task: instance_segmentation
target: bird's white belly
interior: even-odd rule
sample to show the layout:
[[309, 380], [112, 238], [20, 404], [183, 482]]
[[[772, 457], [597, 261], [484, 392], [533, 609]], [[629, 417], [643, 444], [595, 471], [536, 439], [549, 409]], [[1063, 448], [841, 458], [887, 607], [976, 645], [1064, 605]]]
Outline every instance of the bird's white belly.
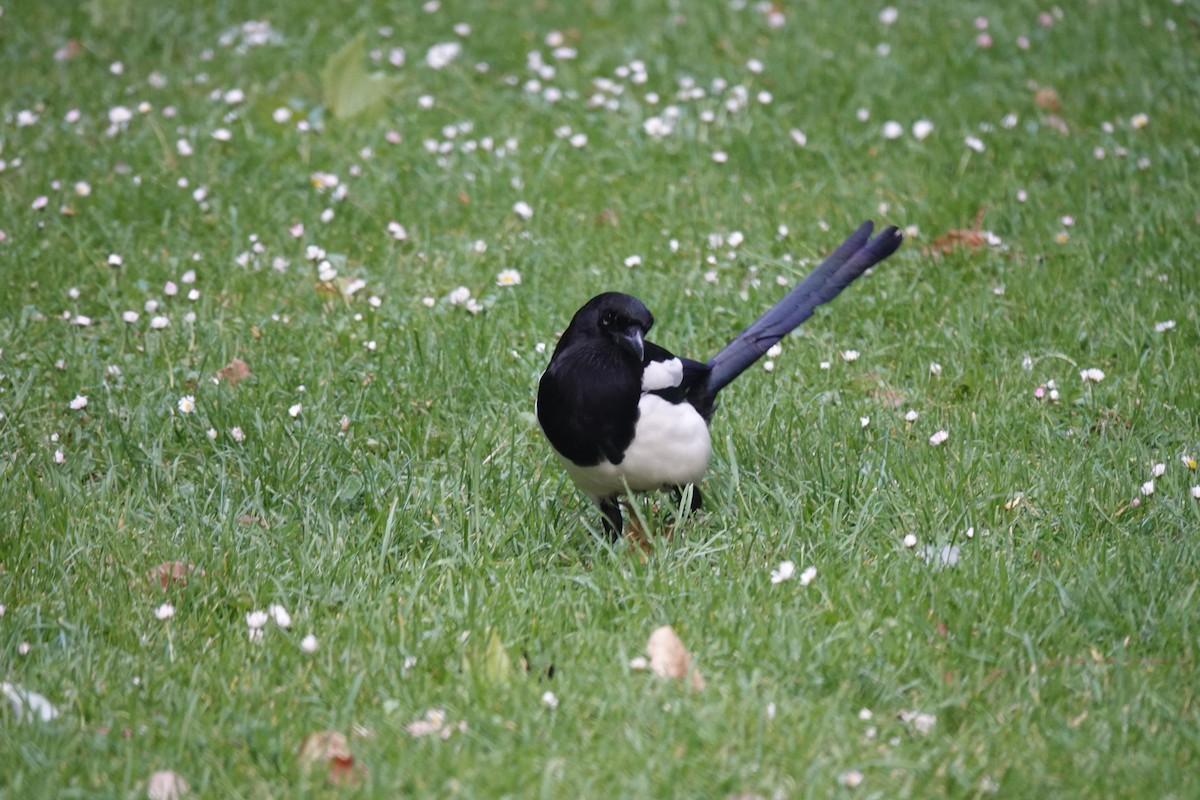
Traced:
[[711, 439], [706, 422], [689, 403], [674, 404], [656, 395], [646, 394], [639, 400], [639, 414], [633, 441], [627, 449], [621, 464], [613, 464], [605, 459], [595, 466], [581, 467], [559, 456], [568, 472], [581, 489], [594, 498], [598, 498], [624, 493], [627, 487], [634, 491], [654, 491], [665, 487], [698, 483], [704, 475], [712, 455]]

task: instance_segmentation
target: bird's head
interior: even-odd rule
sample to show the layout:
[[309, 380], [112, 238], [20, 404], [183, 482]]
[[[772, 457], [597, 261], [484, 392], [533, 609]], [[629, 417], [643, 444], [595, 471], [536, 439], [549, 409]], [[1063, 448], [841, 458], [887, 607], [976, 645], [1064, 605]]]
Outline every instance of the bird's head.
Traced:
[[581, 328], [581, 333], [610, 342], [622, 350], [629, 353], [640, 363], [644, 357], [644, 337], [653, 325], [653, 316], [641, 301], [634, 297], [626, 294], [611, 292], [596, 296], [581, 308], [572, 321], [571, 328]]

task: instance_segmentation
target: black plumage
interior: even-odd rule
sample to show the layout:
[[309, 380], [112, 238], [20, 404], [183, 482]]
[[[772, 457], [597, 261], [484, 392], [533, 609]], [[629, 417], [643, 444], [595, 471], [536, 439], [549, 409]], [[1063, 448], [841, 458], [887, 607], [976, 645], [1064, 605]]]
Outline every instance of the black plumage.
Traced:
[[[833, 299], [861, 274], [896, 251], [903, 237], [894, 226], [871, 238], [873, 223], [866, 222], [777, 304], [751, 324], [706, 363], [680, 357], [645, 339], [655, 320], [640, 299], [613, 291], [594, 297], [578, 310], [559, 342], [538, 386], [537, 416], [542, 429], [573, 480], [601, 509], [608, 534], [619, 537], [623, 525], [618, 499], [624, 493], [695, 485], [704, 474], [712, 454], [708, 427], [719, 392], [766, 353], [769, 348], [810, 317], [818, 306]], [[693, 492], [693, 508], [700, 506], [699, 490]]]

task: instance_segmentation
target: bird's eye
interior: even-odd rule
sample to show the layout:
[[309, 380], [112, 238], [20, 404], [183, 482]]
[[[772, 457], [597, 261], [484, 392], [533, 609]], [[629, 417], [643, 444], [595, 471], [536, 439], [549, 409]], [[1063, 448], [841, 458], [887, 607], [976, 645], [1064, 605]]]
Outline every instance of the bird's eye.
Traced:
[[601, 324], [604, 328], [611, 328], [618, 327], [620, 319], [619, 314], [615, 311], [606, 311], [602, 317]]

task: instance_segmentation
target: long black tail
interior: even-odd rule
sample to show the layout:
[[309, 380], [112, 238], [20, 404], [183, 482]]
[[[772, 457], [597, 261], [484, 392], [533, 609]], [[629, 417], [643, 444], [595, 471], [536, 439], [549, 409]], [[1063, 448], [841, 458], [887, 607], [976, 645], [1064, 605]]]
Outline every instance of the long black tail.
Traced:
[[708, 406], [718, 392], [765, 354], [768, 349], [810, 317], [817, 307], [831, 300], [869, 268], [885, 259], [897, 250], [903, 239], [902, 233], [894, 226], [887, 227], [872, 240], [873, 221], [866, 221], [849, 238], [779, 302], [743, 331], [707, 363], [711, 369], [702, 392]]

